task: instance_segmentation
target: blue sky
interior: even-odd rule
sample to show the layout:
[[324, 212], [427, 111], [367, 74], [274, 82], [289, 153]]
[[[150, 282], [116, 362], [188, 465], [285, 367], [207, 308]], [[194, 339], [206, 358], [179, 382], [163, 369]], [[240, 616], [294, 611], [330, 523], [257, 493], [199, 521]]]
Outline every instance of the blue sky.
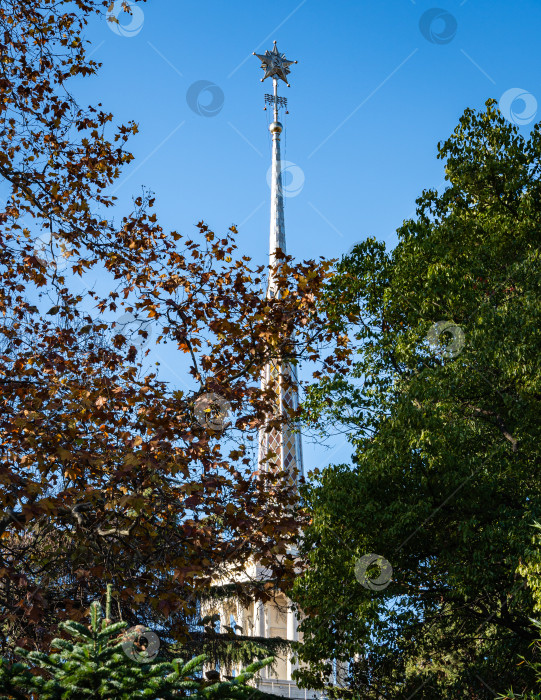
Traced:
[[[539, 47], [541, 3], [531, 0], [452, 0], [436, 5], [430, 0], [343, 0], [333, 3], [316, 0], [275, 0], [271, 3], [212, 0], [148, 0], [132, 17], [119, 13], [120, 30], [115, 33], [106, 21], [93, 21], [86, 36], [93, 41], [93, 59], [104, 63], [98, 77], [80, 82], [79, 99], [89, 103], [101, 101], [119, 122], [135, 119], [141, 131], [130, 143], [136, 159], [118, 183], [117, 196], [126, 203], [144, 184], [155, 192], [162, 225], [189, 234], [202, 218], [218, 233], [236, 223], [243, 252], [262, 264], [268, 258], [269, 190], [266, 179], [271, 156], [263, 97], [272, 87], [268, 80], [262, 85], [260, 63], [251, 53], [271, 49], [274, 38], [287, 57], [298, 60], [290, 76], [291, 88], [280, 88], [289, 101], [283, 159], [293, 163], [285, 183], [293, 195], [286, 198], [287, 251], [299, 258], [337, 257], [369, 234], [394, 246], [396, 228], [414, 213], [415, 199], [426, 188], [443, 186], [443, 164], [436, 159], [436, 143], [450, 135], [465, 107], [481, 108], [488, 97], [501, 98], [510, 120], [521, 121], [524, 134], [541, 115], [541, 79]], [[340, 438], [334, 444], [334, 454], [323, 454], [321, 448], [304, 446], [309, 467], [347, 460], [350, 451]], [[200, 89], [202, 80], [211, 85], [211, 91]], [[170, 369], [176, 358], [167, 352]]]

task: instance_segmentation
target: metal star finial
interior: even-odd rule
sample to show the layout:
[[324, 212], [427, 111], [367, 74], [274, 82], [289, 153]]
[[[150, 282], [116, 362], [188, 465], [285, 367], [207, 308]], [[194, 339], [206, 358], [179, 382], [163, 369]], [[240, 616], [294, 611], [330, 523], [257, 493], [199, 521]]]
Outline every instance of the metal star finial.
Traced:
[[278, 78], [282, 79], [289, 87], [287, 76], [290, 72], [289, 66], [298, 62], [287, 60], [284, 53], [280, 54], [274, 40], [274, 45], [272, 51], [266, 51], [264, 55], [252, 53], [261, 60], [265, 74], [262, 80], [263, 81], [268, 77]]

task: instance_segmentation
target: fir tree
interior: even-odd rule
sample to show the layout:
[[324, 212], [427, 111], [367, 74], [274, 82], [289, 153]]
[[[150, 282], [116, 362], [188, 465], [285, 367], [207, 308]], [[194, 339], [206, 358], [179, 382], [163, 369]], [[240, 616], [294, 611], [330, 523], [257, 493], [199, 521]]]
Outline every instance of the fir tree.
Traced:
[[17, 648], [17, 653], [26, 661], [10, 665], [4, 660], [0, 659], [0, 700], [27, 700], [35, 698], [42, 700], [81, 700], [85, 698], [103, 698], [107, 700], [169, 699], [189, 696], [198, 700], [209, 700], [227, 698], [238, 700], [262, 700], [267, 696], [246, 683], [258, 670], [274, 662], [272, 657], [254, 662], [233, 680], [205, 680], [200, 673], [207, 656], [202, 654], [186, 662], [180, 658], [161, 662], [149, 645], [145, 648], [139, 642], [144, 633], [136, 628], [132, 633], [123, 632], [127, 626], [126, 622], [112, 623], [110, 617], [110, 587], [108, 587], [105, 619], [103, 619], [99, 602], [92, 603], [89, 628], [76, 621], [61, 622], [59, 626], [71, 639], [53, 639], [52, 648], [60, 650], [49, 654]]

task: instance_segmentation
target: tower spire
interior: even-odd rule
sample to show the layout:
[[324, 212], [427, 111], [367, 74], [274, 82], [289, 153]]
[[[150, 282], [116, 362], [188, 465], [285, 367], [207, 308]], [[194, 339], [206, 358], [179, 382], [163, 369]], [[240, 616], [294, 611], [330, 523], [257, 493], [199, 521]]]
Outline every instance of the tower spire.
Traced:
[[[301, 436], [289, 422], [287, 413], [298, 408], [298, 384], [296, 367], [289, 362], [276, 359], [268, 362], [264, 369], [261, 383], [263, 389], [273, 388], [277, 396], [277, 412], [285, 418], [280, 430], [263, 428], [260, 435], [259, 450], [259, 462], [264, 469], [268, 469], [268, 456], [273, 455], [270, 461], [275, 462], [277, 470], [302, 476], [303, 472]], [[272, 166], [270, 220], [270, 267], [267, 297], [277, 297], [280, 293], [276, 278], [276, 271], [279, 257], [278, 250], [282, 254], [286, 255], [286, 244], [280, 139], [283, 127], [279, 120], [279, 109], [287, 107], [287, 99], [278, 95], [278, 80], [281, 79], [289, 88], [288, 77], [291, 65], [298, 62], [288, 59], [278, 51], [275, 40], [273, 49], [262, 54], [253, 54], [262, 61], [262, 68], [265, 72], [262, 81], [271, 76], [273, 82], [273, 94], [265, 94], [265, 103], [273, 106], [273, 121], [269, 127], [272, 137]]]
[[271, 205], [270, 216], [270, 264], [271, 272], [269, 276], [268, 295], [273, 296], [277, 293], [276, 282], [273, 274], [277, 261], [277, 252], [279, 248], [282, 254], [286, 254], [286, 245], [282, 177], [280, 137], [283, 127], [279, 120], [279, 108], [287, 108], [287, 99], [278, 95], [278, 79], [282, 80], [289, 88], [288, 75], [290, 71], [289, 66], [298, 62], [286, 59], [285, 54], [280, 54], [274, 41], [273, 49], [262, 54], [253, 54], [262, 61], [262, 68], [265, 72], [262, 82], [268, 77], [272, 77], [273, 83], [273, 94], [265, 94], [265, 103], [273, 106], [273, 121], [269, 127], [272, 137]]
[[[295, 364], [290, 357], [282, 357], [278, 354], [267, 362], [261, 373], [261, 386], [264, 391], [271, 390], [276, 402], [266, 424], [261, 429], [259, 435], [259, 466], [261, 471], [277, 471], [289, 476], [288, 485], [293, 491], [297, 486], [293, 478], [303, 475], [301, 433], [296, 429], [294, 417], [298, 404], [298, 384]], [[282, 638], [296, 643], [299, 639], [298, 624], [299, 620], [292, 604], [282, 591], [275, 589], [265, 602], [253, 599], [249, 602], [235, 595], [229, 600], [220, 596], [215, 602], [206, 600], [202, 602], [202, 609], [206, 614], [218, 612], [221, 624], [229, 625], [232, 614], [238, 620], [245, 635], [269, 639]], [[273, 51], [258, 56], [267, 77], [273, 77], [273, 95], [265, 95], [265, 104], [272, 104], [274, 120], [270, 127], [273, 139], [272, 162], [270, 245], [271, 265], [267, 295], [269, 306], [280, 296], [281, 291], [274, 273], [278, 249], [285, 253], [285, 230], [281, 170], [280, 137], [282, 126], [279, 121], [279, 110], [287, 106], [286, 99], [278, 96], [278, 79], [286, 82], [290, 64], [297, 62], [287, 60], [284, 54], [279, 54], [275, 41]], [[255, 681], [256, 687], [270, 695], [294, 698], [306, 698], [306, 691], [297, 687], [292, 675], [297, 667], [291, 651], [278, 657], [271, 668], [263, 669]], [[269, 581], [270, 571], [258, 557], [252, 556], [242, 575], [234, 569], [216, 582], [221, 586], [230, 583], [252, 583], [256, 581]], [[313, 696], [319, 699], [323, 695], [316, 691]], [[290, 549], [289, 555], [296, 556], [294, 550]]]

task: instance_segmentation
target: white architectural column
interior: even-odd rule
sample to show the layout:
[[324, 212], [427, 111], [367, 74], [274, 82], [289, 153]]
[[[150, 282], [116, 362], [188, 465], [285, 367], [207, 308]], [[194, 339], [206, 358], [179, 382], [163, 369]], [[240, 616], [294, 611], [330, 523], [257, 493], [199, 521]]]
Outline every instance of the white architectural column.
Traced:
[[241, 631], [235, 630], [235, 632], [244, 635], [251, 634], [247, 627], [247, 610], [243, 605], [239, 603], [238, 606], [237, 624], [242, 628]]
[[[297, 618], [290, 602], [289, 601], [286, 615], [287, 625], [287, 639], [290, 641], [298, 641], [298, 631], [297, 633], [298, 622]], [[291, 661], [292, 654], [289, 650], [287, 660], [287, 680], [292, 680], [292, 673], [297, 666]]]
[[264, 637], [266, 636], [265, 631], [266, 633], [265, 624], [265, 615], [264, 604], [259, 600], [256, 605], [257, 605], [256, 628], [256, 636]]
[[[266, 630], [265, 609], [264, 604], [260, 601], [253, 605], [257, 612], [255, 618], [255, 636], [266, 637]], [[260, 678], [267, 678], [267, 670], [265, 667], [260, 673]]]

